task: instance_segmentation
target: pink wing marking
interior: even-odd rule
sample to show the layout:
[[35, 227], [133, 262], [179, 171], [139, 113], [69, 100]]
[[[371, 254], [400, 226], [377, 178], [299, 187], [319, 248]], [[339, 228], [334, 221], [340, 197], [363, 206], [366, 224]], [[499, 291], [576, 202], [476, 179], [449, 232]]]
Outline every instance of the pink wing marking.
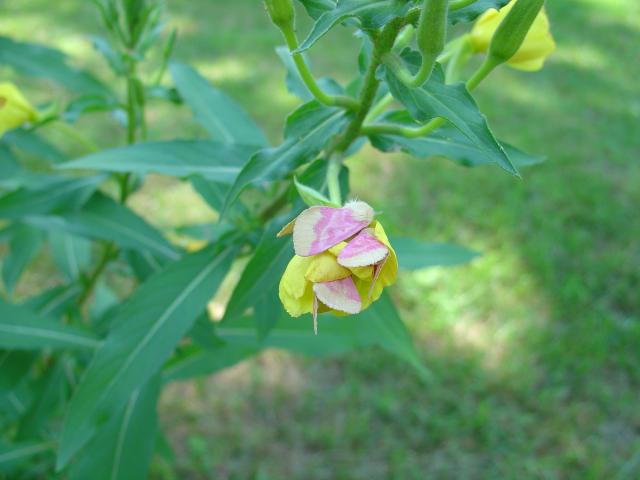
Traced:
[[372, 282], [368, 293], [368, 299], [370, 299], [372, 295], [374, 288], [379, 276], [389, 257], [387, 255], [382, 261], [378, 263], [374, 266], [374, 270]]
[[346, 247], [341, 251], [337, 258], [339, 264], [346, 267], [358, 267], [372, 265], [376, 264], [386, 258], [389, 253], [389, 249], [381, 242], [375, 238], [370, 229], [367, 229], [362, 231], [348, 243]]
[[336, 208], [319, 206], [307, 209], [298, 216], [293, 228], [293, 240], [295, 253], [303, 257], [315, 255], [329, 249], [344, 240], [356, 234], [369, 224], [365, 219], [359, 221], [355, 218], [352, 210], [347, 208]]
[[360, 296], [353, 280], [350, 276], [344, 279], [328, 282], [318, 283], [313, 285], [313, 289], [318, 299], [327, 306], [333, 309], [352, 314], [360, 313], [362, 302]]

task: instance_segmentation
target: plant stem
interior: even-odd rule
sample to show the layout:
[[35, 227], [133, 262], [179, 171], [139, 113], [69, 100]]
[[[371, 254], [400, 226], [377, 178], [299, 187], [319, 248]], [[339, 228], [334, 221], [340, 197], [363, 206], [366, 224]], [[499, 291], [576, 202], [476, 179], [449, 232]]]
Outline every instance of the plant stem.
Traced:
[[[417, 127], [405, 127], [397, 125], [377, 124], [364, 125], [361, 130], [364, 135], [380, 134], [386, 134], [402, 136], [408, 138], [417, 138], [425, 136], [429, 134], [444, 124], [446, 121], [442, 116], [431, 120], [423, 126]], [[484, 62], [466, 83], [466, 86], [469, 91], [473, 90], [501, 63], [491, 57], [487, 57]]]
[[293, 26], [289, 26], [282, 29], [282, 32], [299, 74], [304, 83], [313, 96], [321, 103], [330, 106], [339, 106], [350, 110], [354, 110], [358, 109], [359, 105], [355, 99], [345, 96], [333, 96], [326, 93], [320, 88], [305, 62], [303, 55], [294, 51], [298, 49], [298, 41]]

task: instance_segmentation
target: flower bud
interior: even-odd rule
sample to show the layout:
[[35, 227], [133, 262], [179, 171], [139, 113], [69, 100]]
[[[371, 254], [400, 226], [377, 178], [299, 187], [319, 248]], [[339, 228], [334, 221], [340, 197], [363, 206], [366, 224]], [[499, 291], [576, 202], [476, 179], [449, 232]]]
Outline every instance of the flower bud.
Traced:
[[21, 93], [14, 84], [8, 82], [0, 83], [0, 136], [6, 132], [22, 125], [23, 123], [36, 120], [38, 113]]
[[440, 54], [444, 47], [446, 36], [448, 0], [426, 0], [423, 8], [421, 14], [417, 32], [417, 44], [419, 49], [423, 56], [429, 59], [435, 59]]
[[491, 9], [484, 13], [477, 21], [469, 35], [474, 51], [478, 53], [486, 52], [498, 63], [504, 62], [517, 69], [532, 71], [541, 69], [545, 60], [555, 49], [555, 43], [549, 29], [549, 22], [543, 8], [544, 0], [517, 0], [509, 3], [499, 11]]
[[286, 27], [292, 25], [294, 19], [295, 13], [292, 0], [263, 0], [268, 13], [273, 23], [281, 29]]

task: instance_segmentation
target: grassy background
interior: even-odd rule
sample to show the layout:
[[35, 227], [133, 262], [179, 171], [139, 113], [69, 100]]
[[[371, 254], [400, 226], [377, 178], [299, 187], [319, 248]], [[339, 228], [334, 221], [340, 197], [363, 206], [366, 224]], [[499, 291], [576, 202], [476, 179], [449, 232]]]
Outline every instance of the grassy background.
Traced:
[[[440, 159], [423, 161], [366, 150], [350, 161], [354, 193], [384, 211], [383, 220], [390, 229], [425, 240], [460, 242], [484, 253], [468, 267], [427, 270], [403, 277], [394, 293], [422, 356], [438, 380], [427, 387], [406, 366], [381, 351], [362, 351], [337, 359], [312, 362], [272, 351], [205, 381], [173, 385], [163, 396], [160, 417], [177, 455], [173, 463], [159, 458], [153, 463], [154, 478], [285, 478], [326, 479], [523, 478], [640, 479], [640, 97], [640, 4], [635, 0], [578, 0], [549, 3], [549, 12], [559, 48], [542, 73], [526, 74], [503, 68], [481, 87], [477, 97], [499, 137], [548, 158], [545, 164], [526, 170], [521, 182], [494, 168], [467, 170]], [[247, 108], [275, 141], [279, 139], [284, 115], [298, 104], [283, 88], [283, 70], [273, 50], [281, 41], [256, 0], [216, 1], [168, 1], [169, 21], [180, 29], [177, 57], [194, 65]], [[99, 29], [89, 1], [3, 0], [0, 33], [60, 46], [84, 64], [106, 75], [106, 69], [85, 38]], [[160, 226], [183, 224], [211, 217], [187, 186], [157, 179], [134, 197], [134, 206]], [[312, 54], [315, 71], [345, 80], [353, 73], [356, 44], [346, 29], [340, 29], [322, 41]], [[201, 134], [186, 111], [169, 115], [165, 107], [152, 107], [149, 116], [152, 137]], [[106, 119], [91, 116], [80, 124], [106, 145], [117, 142], [120, 134]], [[34, 95], [48, 98], [52, 93], [37, 90], [38, 82], [29, 83]]]

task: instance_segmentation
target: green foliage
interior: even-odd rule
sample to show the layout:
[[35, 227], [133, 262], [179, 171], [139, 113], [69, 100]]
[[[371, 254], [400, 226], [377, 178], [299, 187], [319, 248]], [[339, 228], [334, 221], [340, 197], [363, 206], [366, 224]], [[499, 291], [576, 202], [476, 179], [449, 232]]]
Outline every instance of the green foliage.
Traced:
[[[279, 281], [292, 255], [291, 241], [275, 235], [306, 204], [339, 207], [349, 191], [348, 170], [343, 161], [369, 141], [383, 152], [401, 149], [417, 157], [445, 156], [468, 166], [493, 163], [516, 175], [515, 165], [535, 164], [538, 159], [497, 141], [469, 91], [462, 85], [450, 83], [439, 65], [424, 86], [406, 86], [383, 61], [394, 57], [415, 67], [420, 64], [413, 50], [394, 51], [394, 42], [404, 28], [415, 24], [421, 11], [418, 2], [394, 0], [301, 1], [314, 22], [306, 39], [298, 46], [294, 30], [280, 21], [288, 48], [278, 50], [287, 68], [287, 85], [305, 102], [287, 116], [282, 142], [272, 147], [260, 127], [239, 105], [190, 66], [170, 60], [176, 38], [175, 30], [165, 36], [160, 2], [149, 0], [94, 0], [105, 34], [92, 37], [93, 45], [111, 71], [111, 78], [99, 81], [93, 74], [71, 67], [65, 55], [47, 47], [0, 38], [0, 62], [21, 74], [54, 80], [76, 96], [63, 105], [52, 103], [32, 123], [3, 134], [0, 145], [0, 217], [3, 221], [0, 241], [8, 246], [1, 270], [5, 296], [0, 303], [0, 471], [32, 478], [38, 472], [70, 478], [144, 478], [158, 443], [157, 403], [162, 387], [171, 381], [213, 374], [270, 347], [314, 357], [340, 354], [364, 347], [381, 347], [412, 367], [415, 381], [433, 382], [431, 371], [424, 366], [388, 292], [359, 315], [340, 317], [325, 314], [320, 316], [320, 336], [312, 336], [310, 318], [291, 319], [278, 300]], [[170, 232], [158, 226], [151, 212], [134, 210], [129, 201], [153, 173], [190, 183], [214, 213], [215, 224], [189, 224]], [[355, 28], [363, 43], [358, 75], [346, 87], [329, 77], [316, 82], [301, 52], [310, 48], [340, 24]], [[463, 264], [477, 255], [462, 247], [391, 237], [403, 269]], [[151, 138], [147, 124], [150, 102], [187, 106], [208, 139]], [[126, 145], [114, 141], [102, 149], [70, 123], [94, 111], [110, 113], [119, 122]], [[19, 304], [15, 288], [36, 255], [50, 256], [57, 284], [32, 292]], [[479, 1], [449, 13], [450, 22], [471, 21], [484, 10], [505, 2]], [[83, 151], [62, 151], [40, 135], [53, 127]], [[214, 324], [209, 317], [208, 305], [214, 297], [230, 298]], [[407, 128], [420, 129], [431, 119], [438, 123], [420, 135], [407, 134]], [[404, 109], [390, 113], [384, 111], [394, 97]], [[168, 68], [172, 84], [164, 84]]]

